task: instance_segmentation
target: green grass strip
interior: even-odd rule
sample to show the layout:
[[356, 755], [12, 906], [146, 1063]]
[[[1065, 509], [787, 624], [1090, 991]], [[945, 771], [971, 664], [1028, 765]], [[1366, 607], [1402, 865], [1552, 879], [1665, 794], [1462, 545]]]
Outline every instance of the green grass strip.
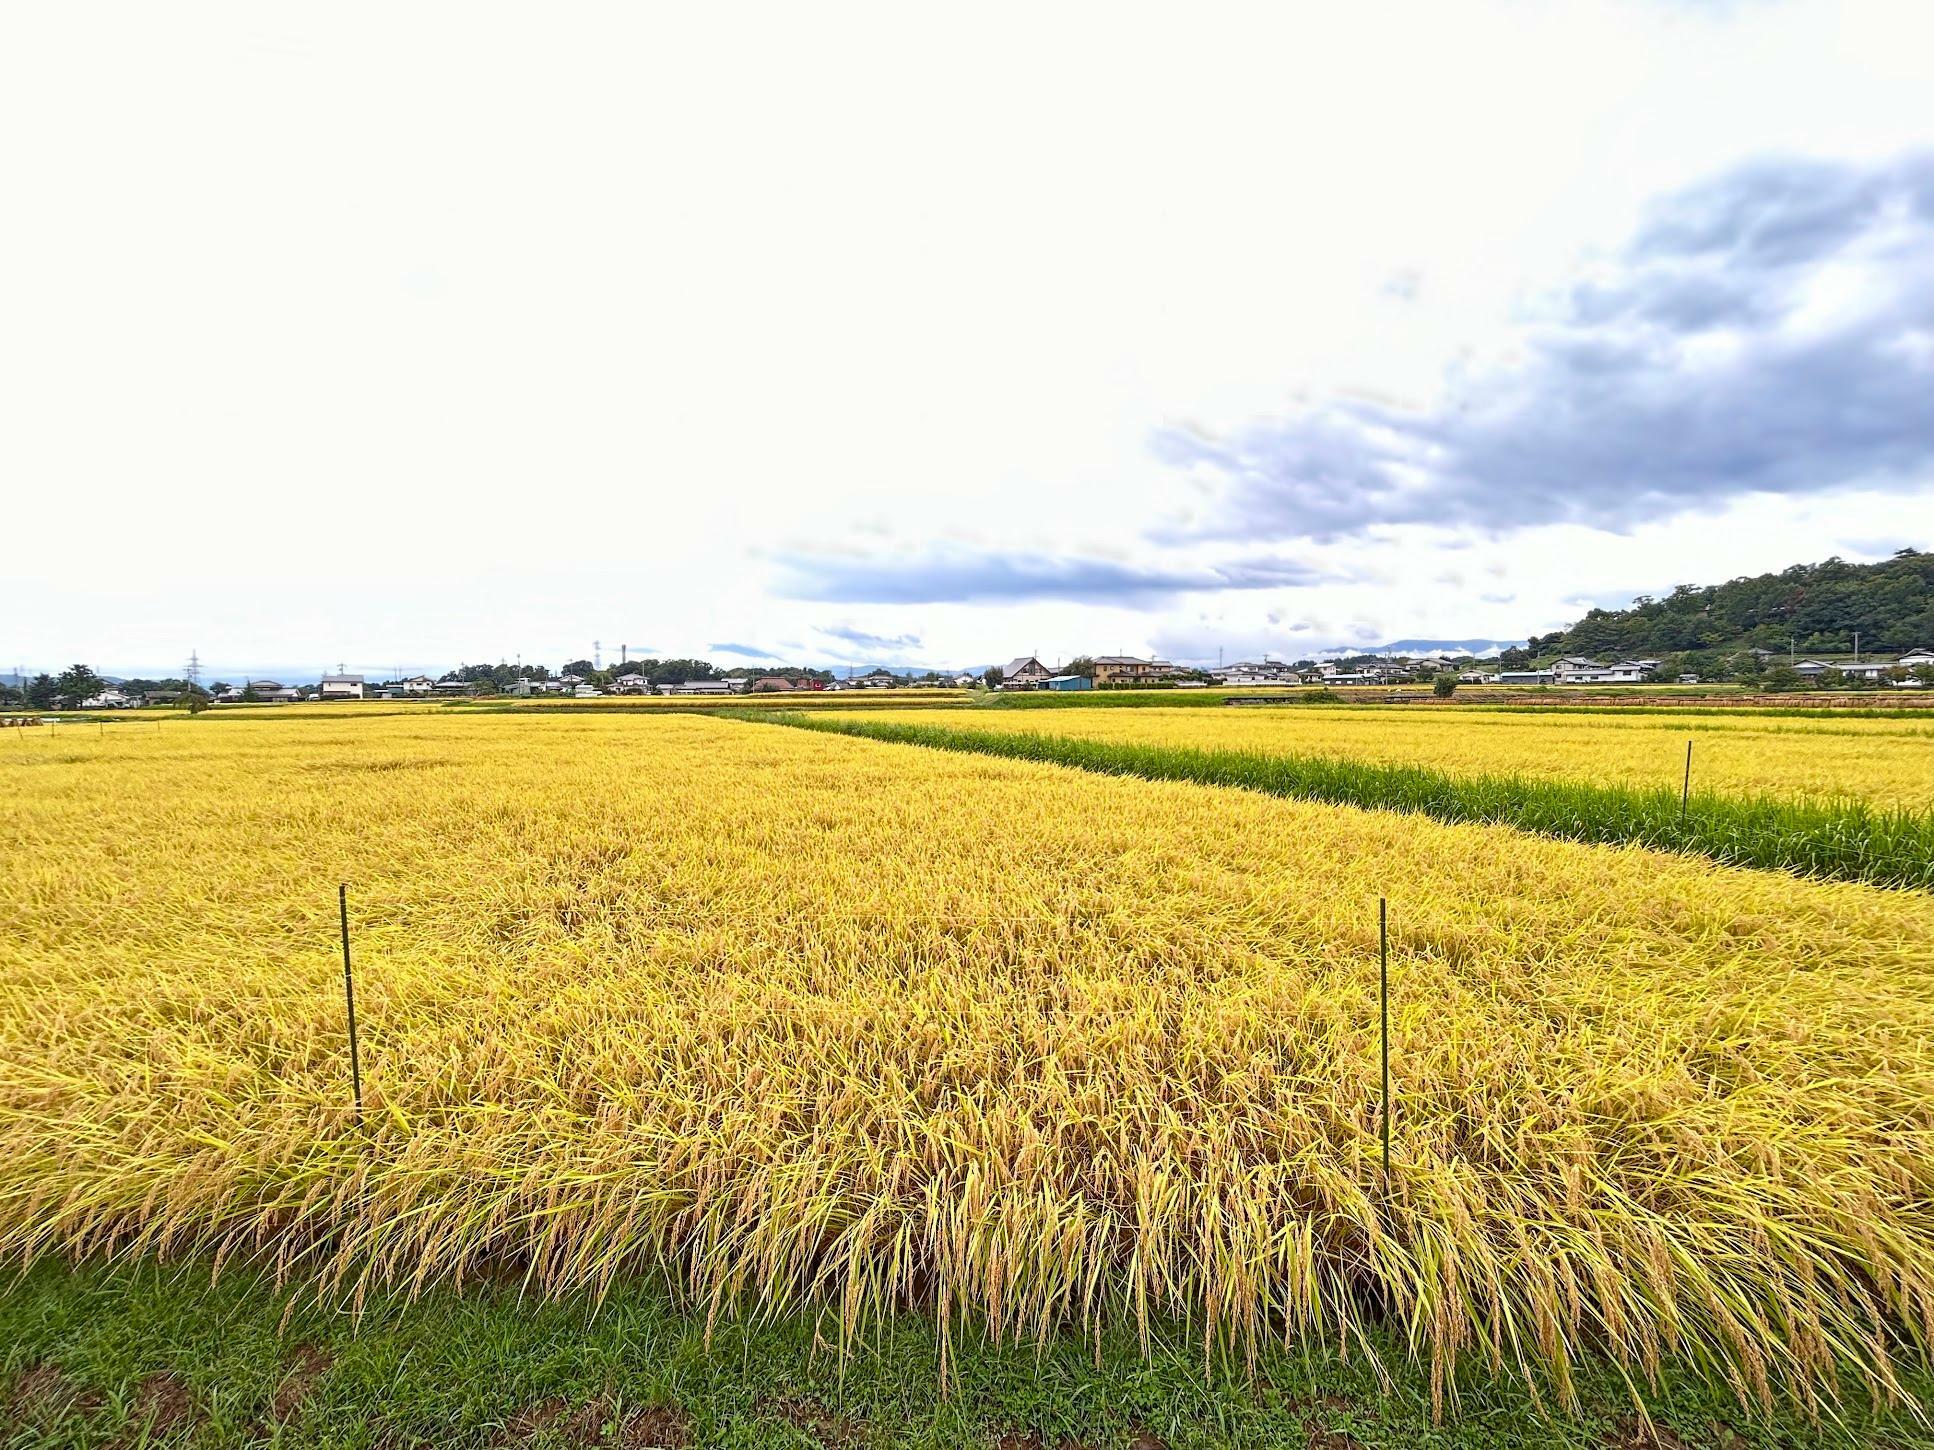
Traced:
[[[521, 1291], [515, 1278], [359, 1296], [355, 1312], [314, 1303], [252, 1268], [193, 1261], [41, 1266], [0, 1278], [0, 1444], [11, 1450], [74, 1450], [83, 1446], [191, 1445], [200, 1450], [363, 1450], [372, 1446], [545, 1450], [590, 1446], [682, 1446], [689, 1450], [989, 1450], [1082, 1445], [1093, 1450], [1394, 1450], [1586, 1450], [1646, 1446], [1706, 1450], [1934, 1450], [1934, 1430], [1918, 1407], [1934, 1397], [1928, 1373], [1904, 1364], [1901, 1403], [1875, 1408], [1853, 1383], [1825, 1417], [1781, 1404], [1753, 1413], [1684, 1363], [1666, 1360], [1653, 1384], [1633, 1389], [1611, 1364], [1581, 1356], [1574, 1379], [1580, 1407], [1563, 1414], [1512, 1378], [1471, 1368], [1441, 1418], [1433, 1413], [1429, 1375], [1400, 1342], [1372, 1340], [1375, 1357], [1317, 1342], [1261, 1346], [1253, 1363], [1202, 1344], [1199, 1331], [1154, 1317], [1146, 1352], [1131, 1329], [994, 1342], [914, 1316], [900, 1317], [850, 1359], [829, 1350], [811, 1313], [711, 1317], [647, 1283], [620, 1279], [600, 1300], [543, 1301]], [[1635, 1393], [1660, 1429], [1655, 1435], [1638, 1417]]]
[[1440, 820], [1500, 824], [1543, 835], [1599, 844], [1630, 844], [1708, 857], [1729, 865], [1781, 870], [1805, 877], [1858, 881], [1891, 888], [1934, 889], [1934, 814], [1876, 808], [1860, 802], [1820, 803], [1757, 797], [1694, 794], [1682, 812], [1678, 791], [1634, 789], [1503, 775], [1456, 776], [1423, 767], [1362, 762], [1325, 757], [1116, 743], [1021, 732], [997, 733], [905, 722], [827, 719], [794, 711], [726, 712], [735, 718], [898, 743], [1068, 766], [1106, 774], [1191, 782], [1376, 809], [1418, 813]]

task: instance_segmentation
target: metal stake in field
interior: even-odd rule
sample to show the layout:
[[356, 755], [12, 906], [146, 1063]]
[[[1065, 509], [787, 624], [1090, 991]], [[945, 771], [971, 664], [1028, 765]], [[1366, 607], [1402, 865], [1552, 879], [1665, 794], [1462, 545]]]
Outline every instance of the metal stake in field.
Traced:
[[1692, 758], [1693, 741], [1688, 739], [1687, 744], [1683, 787], [1682, 788], [1681, 821], [1685, 818], [1689, 797], [1690, 774]]
[[349, 1042], [351, 1058], [353, 1095], [357, 1122], [361, 1124], [363, 1116], [363, 1104], [353, 987], [347, 907], [347, 884], [339, 885], [340, 926]]
[[1391, 1101], [1389, 1057], [1389, 1015], [1387, 898], [1379, 897], [1380, 970], [1380, 1045], [1382, 1084], [1381, 1138], [1384, 1175], [1387, 1183], [1390, 1171]]

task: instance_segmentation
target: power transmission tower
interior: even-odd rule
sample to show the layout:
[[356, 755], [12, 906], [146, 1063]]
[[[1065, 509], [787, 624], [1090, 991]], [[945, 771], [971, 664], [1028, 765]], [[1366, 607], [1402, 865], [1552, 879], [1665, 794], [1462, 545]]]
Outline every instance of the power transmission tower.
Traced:
[[599, 641], [594, 640], [594, 655], [593, 657], [594, 669], [601, 670], [601, 645]]
[[185, 668], [185, 679], [191, 690], [199, 689], [199, 682], [200, 666], [197, 652], [191, 648], [191, 653]]

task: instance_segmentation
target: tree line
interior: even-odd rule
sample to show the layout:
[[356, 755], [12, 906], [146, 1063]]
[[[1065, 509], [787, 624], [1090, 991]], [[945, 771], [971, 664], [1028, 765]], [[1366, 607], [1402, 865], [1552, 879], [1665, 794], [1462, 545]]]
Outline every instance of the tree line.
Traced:
[[[21, 705], [44, 710], [78, 708], [84, 700], [99, 696], [111, 683], [86, 664], [76, 662], [57, 676], [42, 672], [18, 685], [0, 685], [0, 703]], [[131, 695], [143, 695], [156, 692], [171, 692], [180, 697], [206, 701], [209, 691], [182, 678], [158, 679], [137, 678], [120, 681], [117, 687]]]
[[1568, 628], [1528, 639], [1524, 659], [1567, 656], [1662, 657], [1670, 655], [1714, 655], [1759, 649], [1798, 659], [1810, 655], [1851, 653], [1857, 641], [1861, 651], [1888, 654], [1934, 645], [1934, 553], [1904, 548], [1887, 560], [1871, 564], [1849, 563], [1837, 557], [1710, 586], [1678, 585], [1665, 597], [1640, 596], [1625, 610], [1594, 609]]

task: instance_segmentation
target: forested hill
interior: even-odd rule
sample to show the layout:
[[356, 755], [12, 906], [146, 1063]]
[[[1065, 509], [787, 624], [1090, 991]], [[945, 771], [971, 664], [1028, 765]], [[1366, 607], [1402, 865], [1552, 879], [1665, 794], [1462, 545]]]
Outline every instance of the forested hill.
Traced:
[[1594, 657], [1649, 656], [1752, 646], [1811, 655], [1851, 651], [1857, 630], [1861, 652], [1890, 653], [1934, 645], [1934, 553], [1904, 549], [1885, 562], [1852, 564], [1837, 558], [1710, 586], [1681, 585], [1664, 598], [1638, 597], [1627, 610], [1594, 610], [1568, 629], [1529, 639], [1528, 653], [1539, 658], [1574, 654]]

